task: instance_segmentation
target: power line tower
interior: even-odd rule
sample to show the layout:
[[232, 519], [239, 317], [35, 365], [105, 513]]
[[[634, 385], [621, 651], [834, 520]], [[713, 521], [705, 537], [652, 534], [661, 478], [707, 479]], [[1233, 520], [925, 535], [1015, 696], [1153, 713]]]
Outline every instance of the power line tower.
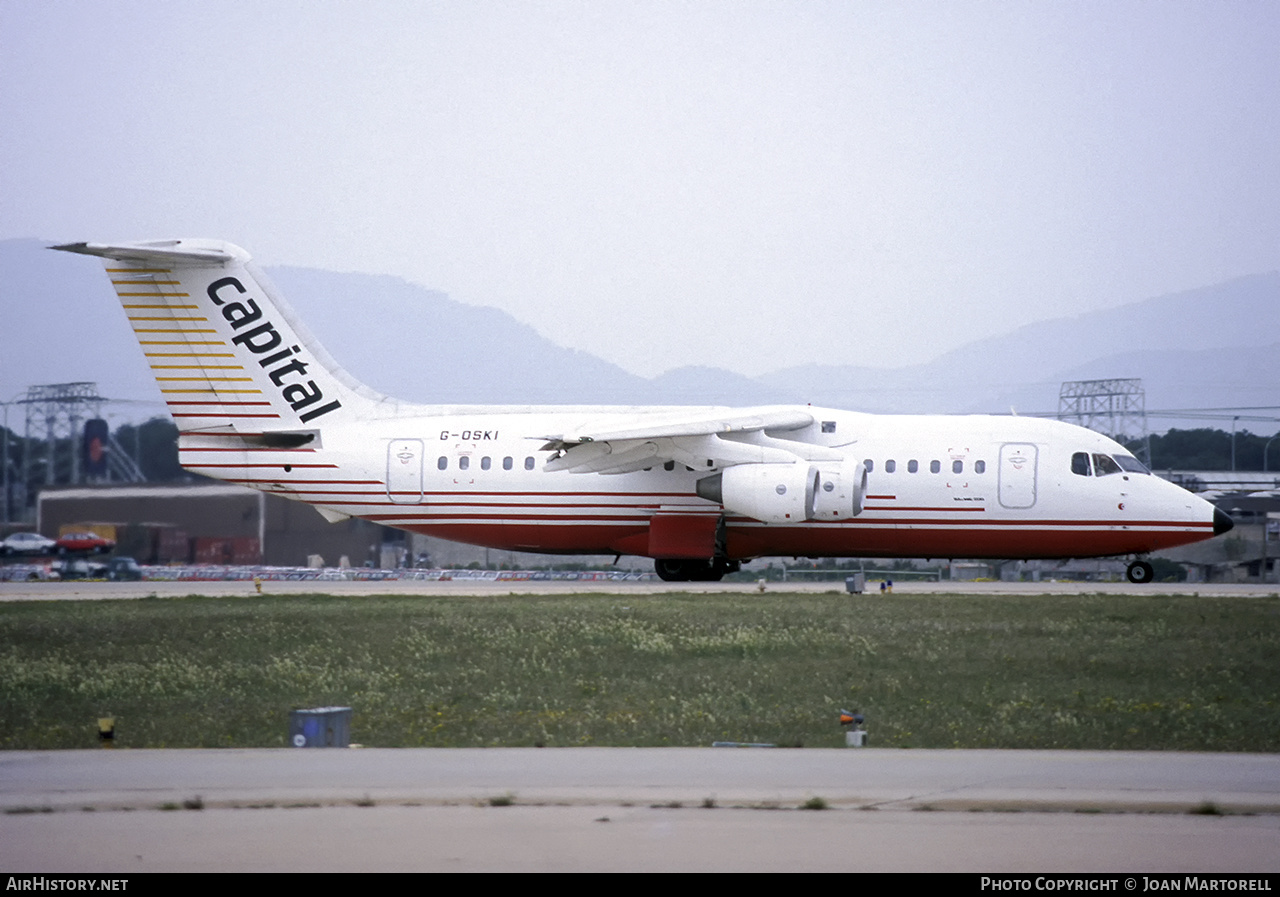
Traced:
[[[26, 397], [17, 402], [25, 407], [25, 430], [26, 448], [22, 480], [31, 487], [36, 484], [77, 483], [82, 481], [77, 437], [83, 432], [84, 420], [100, 418], [104, 399], [98, 395], [95, 382], [72, 383], [29, 386]], [[44, 452], [33, 451], [42, 439], [44, 443]]]
[[[30, 505], [32, 496], [43, 486], [62, 484], [79, 484], [92, 480], [108, 482], [139, 482], [146, 480], [137, 464], [109, 433], [101, 419], [102, 406], [107, 400], [98, 394], [96, 382], [76, 382], [31, 386], [17, 404], [25, 407], [25, 425], [21, 464], [13, 502], [21, 514]], [[9, 467], [5, 464], [5, 519], [10, 518]], [[97, 455], [100, 471], [86, 470], [86, 461]], [[90, 453], [88, 443], [100, 432], [99, 443]], [[86, 424], [91, 422], [99, 426], [89, 426], [90, 433], [86, 435]]]
[[1150, 444], [1145, 402], [1145, 391], [1140, 378], [1064, 381], [1060, 387], [1058, 419], [1095, 430], [1125, 445], [1139, 444], [1138, 455], [1150, 466]]

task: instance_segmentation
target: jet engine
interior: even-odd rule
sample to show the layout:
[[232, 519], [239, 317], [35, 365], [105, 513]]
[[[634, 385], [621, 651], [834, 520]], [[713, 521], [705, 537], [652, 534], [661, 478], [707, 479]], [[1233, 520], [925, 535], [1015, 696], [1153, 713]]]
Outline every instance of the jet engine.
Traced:
[[847, 460], [833, 466], [825, 464], [820, 468], [820, 483], [814, 501], [814, 518], [821, 520], [838, 520], [849, 519], [862, 513], [867, 484], [867, 472], [864, 462], [856, 460]]
[[719, 473], [697, 480], [696, 491], [700, 497], [722, 504], [728, 512], [771, 523], [795, 523], [813, 519], [815, 511], [815, 501], [820, 481], [818, 468], [807, 461], [798, 461], [793, 463], [754, 463], [731, 466]]

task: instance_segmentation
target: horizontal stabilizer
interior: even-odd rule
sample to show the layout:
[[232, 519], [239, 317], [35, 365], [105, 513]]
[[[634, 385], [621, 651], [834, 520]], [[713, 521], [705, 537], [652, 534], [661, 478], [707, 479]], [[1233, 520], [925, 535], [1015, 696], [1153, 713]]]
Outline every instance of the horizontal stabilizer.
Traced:
[[218, 265], [237, 260], [247, 260], [247, 255], [238, 256], [228, 250], [230, 244], [212, 245], [214, 241], [166, 240], [116, 244], [93, 243], [85, 242], [51, 246], [52, 249], [124, 261], [176, 264], [203, 264]]

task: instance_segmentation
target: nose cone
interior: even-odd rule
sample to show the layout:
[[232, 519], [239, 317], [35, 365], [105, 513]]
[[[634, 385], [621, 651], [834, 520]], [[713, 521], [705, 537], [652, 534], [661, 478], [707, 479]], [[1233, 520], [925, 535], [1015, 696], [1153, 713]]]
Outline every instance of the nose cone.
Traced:
[[1215, 536], [1223, 534], [1233, 529], [1234, 523], [1230, 516], [1218, 508], [1215, 508], [1213, 520], [1214, 525], [1213, 530]]

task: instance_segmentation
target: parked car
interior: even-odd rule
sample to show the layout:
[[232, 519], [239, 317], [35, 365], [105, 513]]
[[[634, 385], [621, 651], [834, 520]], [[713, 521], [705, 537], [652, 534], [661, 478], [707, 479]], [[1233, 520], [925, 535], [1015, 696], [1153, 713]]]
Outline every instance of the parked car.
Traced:
[[113, 540], [103, 538], [94, 533], [85, 531], [68, 533], [56, 540], [56, 550], [59, 554], [82, 553], [107, 553], [114, 549], [115, 545]]
[[140, 581], [143, 577], [142, 571], [136, 560], [131, 557], [115, 557], [110, 560], [107, 567], [107, 579], [111, 581]]
[[16, 533], [4, 539], [0, 546], [0, 553], [7, 555], [45, 555], [53, 553], [57, 543], [53, 540], [36, 533]]
[[95, 562], [82, 558], [74, 558], [69, 560], [56, 561], [53, 565], [62, 580], [99, 579], [106, 578], [107, 568], [105, 564]]
[[60, 574], [52, 568], [52, 564], [28, 563], [14, 563], [0, 566], [0, 581], [19, 582], [55, 581], [60, 578]]

